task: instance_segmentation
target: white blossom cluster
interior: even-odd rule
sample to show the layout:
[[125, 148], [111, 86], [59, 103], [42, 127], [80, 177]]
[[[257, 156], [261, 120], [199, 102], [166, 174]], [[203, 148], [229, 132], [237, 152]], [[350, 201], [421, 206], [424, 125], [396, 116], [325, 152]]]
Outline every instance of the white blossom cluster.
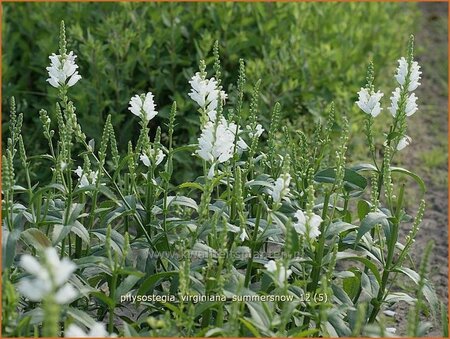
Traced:
[[31, 275], [21, 279], [18, 285], [18, 289], [21, 294], [33, 302], [41, 301], [47, 297], [52, 297], [57, 304], [66, 304], [71, 302], [77, 297], [78, 293], [74, 287], [68, 282], [70, 277], [77, 267], [70, 259], [66, 258], [60, 259], [55, 248], [49, 247], [44, 250], [41, 264], [34, 256], [26, 254], [22, 255], [20, 261], [20, 266]]
[[248, 130], [248, 134], [250, 138], [255, 138], [253, 137], [259, 138], [262, 134], [264, 131], [264, 129], [261, 124], [257, 124], [254, 130], [252, 128], [250, 125], [247, 125], [246, 128]]
[[275, 261], [271, 260], [266, 264], [264, 266], [268, 272], [274, 275], [276, 279], [275, 281], [279, 287], [283, 287], [287, 282], [287, 280], [290, 276], [292, 274], [292, 270], [290, 269], [286, 269], [283, 265], [279, 263], [278, 266]]
[[297, 233], [301, 235], [305, 236], [310, 239], [314, 239], [318, 237], [321, 233], [319, 229], [320, 225], [323, 220], [319, 215], [313, 214], [310, 216], [306, 215], [302, 210], [297, 210], [294, 217], [298, 220], [293, 226]]
[[[420, 84], [421, 74], [420, 67], [416, 61], [408, 62], [405, 57], [401, 57], [398, 61], [398, 66], [396, 71], [395, 78], [399, 86], [392, 92], [392, 96], [390, 97], [391, 103], [390, 107], [388, 108], [393, 117], [397, 116], [402, 96], [402, 94], [406, 96], [404, 108], [406, 117], [413, 115], [418, 109], [416, 93], [412, 93]], [[379, 115], [382, 109], [380, 101], [384, 94], [379, 91], [376, 92], [367, 88], [361, 88], [358, 93], [358, 101], [355, 102], [362, 111], [375, 117]], [[412, 139], [405, 134], [399, 141], [396, 147], [399, 151], [403, 149], [411, 143]]]
[[146, 94], [133, 96], [129, 102], [129, 110], [135, 115], [141, 118], [145, 122], [147, 123], [157, 115], [156, 106], [154, 102], [154, 98], [153, 93], [149, 92]]
[[75, 175], [76, 173], [79, 179], [79, 183], [78, 187], [81, 188], [85, 187], [89, 185], [95, 185], [97, 181], [98, 175], [98, 171], [90, 171], [89, 173], [85, 173], [82, 168], [79, 165], [75, 171], [74, 169]]
[[164, 159], [165, 155], [161, 149], [156, 150], [152, 149], [150, 149], [149, 154], [150, 155], [148, 155], [144, 153], [140, 155], [140, 159], [142, 162], [146, 167], [150, 167], [153, 161], [155, 166], [159, 165]]
[[[410, 66], [404, 56], [398, 60], [399, 65], [395, 77], [400, 87], [398, 87], [392, 92], [391, 101], [391, 105], [389, 108], [391, 114], [395, 117], [398, 111], [402, 91], [404, 91], [406, 86], [407, 94], [405, 108], [405, 112], [406, 116], [412, 116], [418, 109], [416, 93], [409, 93], [416, 89], [420, 84], [421, 74], [420, 67], [416, 61], [412, 61]], [[410, 136], [404, 135], [399, 141], [396, 148], [400, 151], [410, 144], [412, 140]]]
[[75, 62], [76, 56], [71, 50], [68, 55], [57, 55], [53, 53], [49, 58], [51, 62], [50, 66], [46, 68], [48, 72], [49, 77], [47, 80], [52, 87], [59, 88], [65, 86], [71, 87], [77, 83], [81, 78], [77, 71], [78, 67]]
[[[208, 121], [203, 128], [200, 136], [198, 140], [199, 145], [196, 152], [203, 160], [215, 163], [222, 163], [232, 158], [235, 148], [235, 139], [236, 133], [239, 135], [242, 131], [235, 123], [231, 122], [230, 123], [223, 117], [221, 117], [220, 121], [216, 122]], [[237, 151], [245, 151], [249, 146], [238, 136], [237, 144]]]
[[356, 103], [360, 109], [364, 112], [373, 116], [374, 117], [378, 116], [382, 110], [381, 106], [380, 101], [384, 94], [380, 91], [374, 92], [375, 91], [370, 91], [366, 88], [362, 88], [358, 93], [359, 99]]
[[191, 86], [191, 92], [188, 94], [192, 100], [196, 102], [203, 110], [208, 117], [210, 122], [215, 122], [217, 114], [218, 101], [220, 98], [224, 103], [227, 98], [227, 94], [222, 90], [218, 90], [218, 84], [214, 77], [210, 79], [202, 79], [200, 72], [197, 72], [191, 79], [189, 82]]
[[118, 336], [114, 334], [109, 334], [105, 328], [105, 324], [97, 322], [91, 326], [90, 330], [87, 332], [78, 326], [74, 324], [70, 324], [65, 331], [65, 338], [97, 338], [114, 337]]
[[279, 175], [281, 176], [277, 179], [273, 185], [273, 187], [269, 189], [269, 193], [272, 197], [272, 198], [275, 203], [279, 203], [284, 199], [286, 198], [290, 191], [289, 187], [291, 179], [291, 178], [290, 174], [286, 173]]

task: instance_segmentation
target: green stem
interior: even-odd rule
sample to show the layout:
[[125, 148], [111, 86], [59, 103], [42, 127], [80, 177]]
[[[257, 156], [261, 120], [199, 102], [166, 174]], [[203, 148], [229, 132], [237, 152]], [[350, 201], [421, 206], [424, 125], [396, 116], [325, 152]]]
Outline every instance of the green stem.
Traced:
[[116, 288], [117, 284], [118, 275], [116, 271], [114, 269], [113, 274], [110, 289], [110, 297], [113, 302], [110, 306], [109, 309], [109, 314], [108, 329], [109, 333], [113, 333], [114, 329], [114, 311], [116, 306], [115, 295]]
[[[126, 200], [123, 194], [117, 184], [113, 181], [111, 176], [106, 170], [94, 153], [91, 152], [91, 154], [94, 158], [100, 165], [100, 170], [105, 174], [112, 184], [119, 195], [122, 201], [128, 210], [133, 210], [129, 204]], [[151, 248], [157, 253], [157, 250], [152, 241], [150, 236], [147, 231], [138, 213], [133, 213], [133, 216], [136, 221], [143, 232]], [[163, 268], [164, 271], [168, 271], [164, 263], [158, 255], [157, 259]], [[88, 151], [90, 149], [84, 140], [81, 140]]]
[[262, 204], [258, 204], [257, 209], [255, 223], [255, 227], [253, 232], [251, 250], [251, 255], [248, 262], [246, 270], [246, 273], [244, 285], [246, 287], [248, 287], [250, 282], [253, 262], [253, 258], [255, 253], [257, 242], [259, 227], [261, 216], [262, 208]]
[[331, 195], [331, 190], [330, 192], [326, 192], [324, 201], [323, 205], [322, 216], [322, 222], [320, 226], [320, 230], [321, 232], [314, 262], [314, 267], [311, 275], [312, 279], [312, 282], [310, 291], [313, 293], [316, 291], [319, 281], [323, 255], [324, 255], [325, 239], [326, 218], [329, 204], [329, 200]]

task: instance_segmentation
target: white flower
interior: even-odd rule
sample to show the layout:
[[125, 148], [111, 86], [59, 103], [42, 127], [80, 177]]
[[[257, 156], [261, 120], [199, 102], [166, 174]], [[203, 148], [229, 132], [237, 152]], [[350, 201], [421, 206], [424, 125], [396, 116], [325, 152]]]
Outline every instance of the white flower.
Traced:
[[241, 232], [239, 238], [240, 236], [241, 241], [246, 241], [244, 240], [249, 239], [248, 235], [245, 229], [243, 228]]
[[159, 165], [163, 160], [165, 157], [165, 155], [161, 149], [158, 149], [158, 150], [155, 157], [155, 151], [156, 150], [152, 149], [150, 151], [150, 157], [145, 154], [144, 153], [140, 155], [140, 159], [143, 163], [145, 166], [149, 167], [151, 164], [151, 160], [155, 159], [155, 166]]
[[[408, 91], [414, 91], [420, 84], [418, 79], [421, 79], [420, 74], [422, 74], [420, 67], [416, 61], [413, 61], [411, 65], [409, 80]], [[399, 65], [397, 69], [397, 73], [395, 77], [397, 81], [400, 85], [405, 85], [406, 79], [408, 72], [408, 61], [403, 57], [398, 60]]]
[[[222, 116], [216, 128], [216, 123], [210, 121], [206, 123], [202, 130], [200, 138], [198, 139], [199, 147], [196, 152], [201, 158], [207, 161], [222, 163], [232, 158], [234, 150], [235, 132], [240, 133], [241, 131], [235, 123], [228, 123]], [[239, 139], [237, 143], [238, 151], [243, 151], [248, 147], [242, 139]]]
[[70, 277], [77, 267], [71, 260], [67, 258], [59, 259], [57, 252], [55, 248], [50, 247], [45, 249], [43, 259], [43, 264], [39, 263], [35, 257], [27, 254], [22, 255], [20, 261], [20, 266], [32, 276], [21, 279], [18, 285], [19, 292], [31, 301], [40, 301], [46, 297], [51, 295], [58, 304], [65, 304], [74, 300], [78, 294], [74, 287], [68, 283]]
[[272, 189], [269, 189], [269, 193], [270, 193], [274, 202], [277, 203], [281, 202], [281, 200], [287, 196], [290, 191], [289, 187], [291, 178], [290, 174], [285, 173], [287, 174], [282, 174], [275, 182]]
[[297, 233], [301, 235], [305, 235], [310, 239], [314, 239], [318, 237], [321, 233], [319, 229], [320, 225], [323, 220], [319, 215], [314, 214], [309, 218], [305, 215], [303, 211], [297, 210], [294, 217], [298, 220], [293, 226]]
[[395, 316], [396, 312], [391, 310], [384, 310], [383, 312], [386, 316], [393, 317]]
[[145, 154], [141, 154], [140, 156], [140, 160], [142, 161], [145, 166], [149, 167], [151, 163], [149, 157]]
[[369, 93], [368, 89], [364, 88], [360, 88], [362, 89], [358, 92], [359, 99], [356, 103], [360, 109], [366, 113], [371, 115], [375, 117], [379, 115], [382, 109], [380, 103], [380, 101], [384, 94], [379, 91], [375, 92]]
[[248, 146], [242, 138], [239, 138], [237, 141], [238, 152], [239, 151], [244, 151], [248, 149]]
[[399, 151], [403, 150], [406, 147], [410, 144], [412, 140], [409, 136], [406, 135], [400, 139], [396, 148]]
[[398, 109], [398, 105], [400, 98], [400, 88], [398, 87], [392, 92], [392, 96], [390, 97], [391, 101], [391, 105], [389, 108], [389, 110], [392, 115], [392, 116], [396, 116], [397, 111]]
[[217, 112], [218, 102], [219, 98], [224, 103], [228, 96], [225, 92], [218, 89], [218, 84], [214, 77], [210, 79], [202, 79], [198, 71], [191, 79], [189, 82], [191, 86], [191, 92], [187, 94], [193, 100], [202, 108], [207, 115], [210, 121], [214, 122], [216, 118]]
[[91, 185], [89, 184], [95, 185], [98, 177], [98, 171], [91, 171], [88, 173], [84, 173], [83, 169], [79, 166], [78, 166], [76, 170], [73, 171], [76, 173], [80, 180], [78, 187], [81, 188], [85, 187]]
[[276, 280], [277, 278], [276, 282], [280, 287], [284, 286], [287, 280], [292, 273], [292, 270], [288, 269], [288, 270], [282, 265], [277, 265], [275, 261], [271, 260], [266, 264], [263, 266], [266, 268], [267, 272], [275, 274]]
[[273, 273], [277, 271], [277, 266], [275, 262], [276, 261], [271, 260], [266, 264], [264, 265], [268, 272]]
[[149, 92], [145, 95], [140, 96], [138, 95], [133, 96], [129, 102], [129, 110], [135, 115], [139, 117], [144, 118], [147, 123], [159, 113], [155, 109], [154, 97], [152, 93]]
[[[414, 93], [413, 93], [408, 96], [408, 97], [406, 101], [405, 112], [406, 116], [410, 116], [415, 113], [418, 109], [418, 106], [416, 102], [417, 98]], [[394, 116], [396, 116], [398, 110], [398, 106], [400, 99], [401, 91], [399, 87], [398, 87], [391, 93], [394, 94], [390, 97], [391, 101], [391, 106], [389, 107], [390, 113]]]
[[106, 331], [105, 326], [103, 323], [96, 322], [91, 328], [89, 332], [86, 332], [78, 326], [74, 324], [70, 324], [66, 330], [65, 331], [65, 337], [68, 338], [83, 338], [90, 337], [97, 338], [112, 337], [116, 337], [116, 335], [114, 334], [110, 334]]
[[392, 327], [387, 327], [386, 330], [387, 333], [390, 334], [395, 334], [396, 332], [396, 328]]
[[254, 132], [249, 124], [246, 128], [250, 131], [248, 132], [251, 139], [252, 138], [255, 136], [258, 138], [261, 136], [264, 131], [264, 129], [261, 124], [257, 124], [257, 125]]
[[77, 83], [81, 78], [77, 71], [78, 65], [75, 64], [76, 54], [75, 56], [71, 50], [68, 55], [61, 56], [53, 53], [49, 58], [51, 62], [50, 66], [46, 68], [48, 72], [49, 77], [47, 80], [53, 87], [58, 88], [66, 85], [70, 87]]
[[406, 102], [406, 105], [405, 110], [406, 116], [410, 116], [415, 113], [418, 109], [418, 106], [416, 102], [417, 98], [415, 95], [415, 93], [412, 93], [408, 98]]

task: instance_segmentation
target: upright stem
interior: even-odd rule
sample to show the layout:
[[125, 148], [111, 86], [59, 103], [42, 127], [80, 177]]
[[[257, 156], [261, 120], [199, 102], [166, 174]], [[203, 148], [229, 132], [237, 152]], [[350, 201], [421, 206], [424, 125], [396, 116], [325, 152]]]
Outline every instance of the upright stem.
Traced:
[[248, 262], [246, 270], [246, 273], [244, 285], [244, 286], [248, 288], [251, 277], [251, 273], [252, 269], [253, 259], [256, 248], [258, 235], [260, 220], [261, 219], [262, 205], [258, 203], [257, 208], [255, 223], [255, 227], [253, 233], [252, 240], [251, 255]]
[[113, 302], [110, 306], [109, 310], [109, 314], [108, 329], [109, 333], [112, 333], [114, 330], [114, 310], [116, 305], [115, 298], [115, 294], [117, 283], [118, 275], [116, 271], [114, 269], [113, 274], [110, 289], [110, 298], [111, 298]]
[[320, 228], [321, 233], [319, 239], [313, 270], [311, 275], [312, 279], [311, 289], [310, 291], [314, 293], [316, 290], [319, 282], [322, 260], [324, 254], [325, 240], [325, 231], [326, 219], [331, 191], [326, 192], [324, 201], [323, 205], [322, 216], [322, 222]]

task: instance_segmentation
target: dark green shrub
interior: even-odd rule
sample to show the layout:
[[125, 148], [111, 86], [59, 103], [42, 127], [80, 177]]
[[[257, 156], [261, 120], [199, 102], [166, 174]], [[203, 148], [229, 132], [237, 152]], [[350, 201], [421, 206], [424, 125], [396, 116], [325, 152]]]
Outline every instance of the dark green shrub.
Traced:
[[[7, 99], [15, 94], [19, 110], [25, 113], [25, 143], [40, 150], [43, 146], [38, 138], [40, 134], [38, 111], [43, 108], [54, 114], [50, 99], [56, 97], [56, 91], [49, 86], [45, 87], [47, 56], [54, 52], [56, 44], [55, 33], [61, 19], [66, 19], [69, 48], [77, 53], [84, 90], [74, 89], [73, 94], [77, 107], [79, 120], [87, 135], [98, 140], [106, 115], [112, 114], [113, 124], [121, 133], [118, 137], [119, 148], [126, 149], [125, 141], [136, 134], [135, 125], [127, 112], [128, 101], [134, 93], [152, 90], [159, 105], [160, 116], [153, 126], [166, 121], [172, 100], [176, 100], [179, 108], [178, 125], [175, 132], [177, 144], [194, 141], [198, 131], [197, 112], [187, 96], [172, 95], [172, 93], [186, 93], [189, 87], [188, 78], [195, 70], [199, 59], [211, 60], [211, 48], [216, 39], [220, 40], [224, 83], [226, 91], [231, 94], [239, 58], [246, 58], [249, 86], [261, 78], [264, 95], [260, 113], [264, 125], [268, 123], [267, 116], [276, 100], [282, 104], [282, 115], [295, 125], [299, 125], [299, 117], [321, 116], [323, 109], [330, 101], [336, 100], [336, 110], [348, 112], [353, 106], [353, 97], [347, 93], [356, 93], [361, 76], [370, 58], [378, 65], [390, 65], [399, 55], [405, 39], [412, 30], [416, 6], [409, 4], [349, 3], [316, 4], [312, 3], [259, 3], [255, 4], [229, 3], [10, 3], [4, 4], [3, 35], [3, 112], [7, 111]], [[376, 80], [382, 86], [390, 77]], [[3, 118], [5, 129], [8, 120]], [[46, 87], [47, 92], [39, 92]]]

